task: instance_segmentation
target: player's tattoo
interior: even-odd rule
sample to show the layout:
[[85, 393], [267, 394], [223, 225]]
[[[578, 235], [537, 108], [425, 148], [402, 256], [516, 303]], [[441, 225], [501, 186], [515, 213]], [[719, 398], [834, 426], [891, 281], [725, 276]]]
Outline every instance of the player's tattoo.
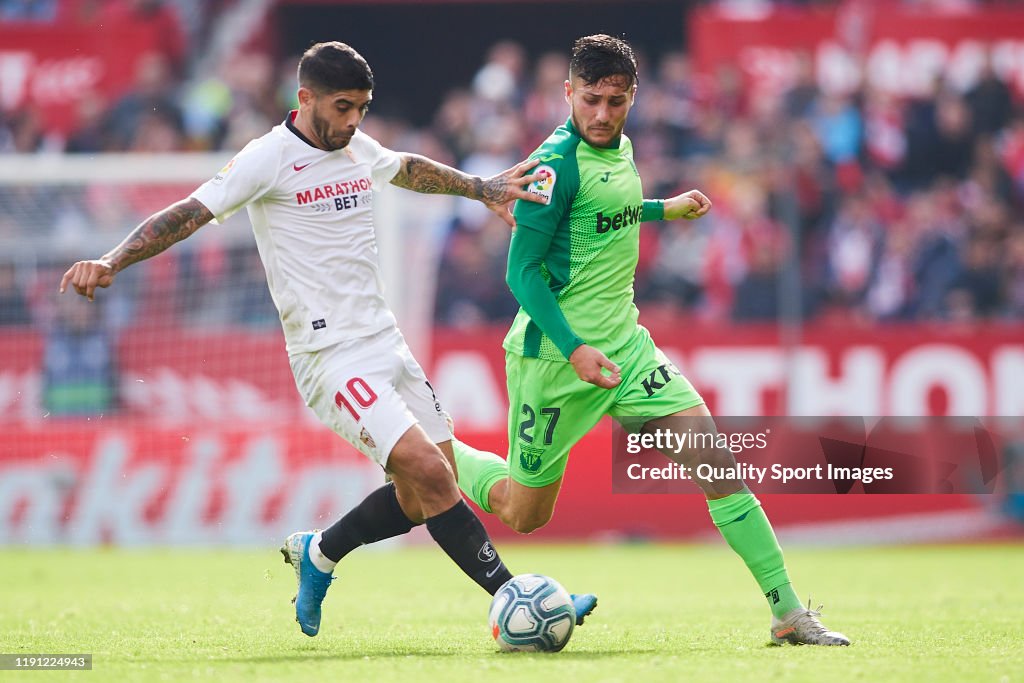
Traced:
[[186, 238], [214, 218], [208, 209], [198, 200], [190, 198], [178, 202], [146, 219], [117, 246], [103, 258], [111, 263], [116, 272], [132, 264], [151, 257], [163, 251], [175, 243]]
[[487, 204], [506, 203], [515, 198], [505, 179], [500, 176], [484, 179], [466, 174], [458, 170], [419, 155], [405, 154], [400, 169], [391, 182], [397, 186], [423, 193], [456, 195], [482, 201]]
[[503, 177], [499, 176], [480, 181], [481, 191], [481, 197], [478, 197], [486, 204], [505, 204], [515, 199], [509, 186]]

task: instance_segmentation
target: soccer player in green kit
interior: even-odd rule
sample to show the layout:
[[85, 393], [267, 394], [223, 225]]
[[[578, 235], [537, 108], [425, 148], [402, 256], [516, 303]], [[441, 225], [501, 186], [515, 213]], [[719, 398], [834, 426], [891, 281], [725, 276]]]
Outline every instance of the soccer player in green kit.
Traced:
[[[645, 220], [697, 219], [709, 211], [712, 203], [697, 189], [665, 200], [645, 200], [630, 142], [622, 131], [637, 90], [636, 60], [627, 42], [604, 34], [579, 38], [574, 45], [565, 92], [571, 115], [531, 156], [541, 162], [534, 172], [546, 175], [528, 188], [547, 199], [547, 204], [518, 202], [514, 214], [518, 225], [511, 242], [506, 281], [522, 307], [505, 339], [510, 449], [507, 460], [453, 440], [460, 488], [476, 503], [522, 534], [541, 528], [551, 518], [570, 450], [606, 413], [631, 430], [673, 429], [673, 419], [684, 418], [695, 432], [715, 433], [714, 422], [700, 395], [655, 345], [647, 330], [638, 324], [638, 311], [633, 300], [633, 283], [639, 252], [638, 225]], [[790, 582], [776, 537], [759, 501], [740, 480], [698, 481], [707, 498], [711, 519], [754, 576], [772, 609], [771, 638], [777, 644], [849, 645], [848, 638], [821, 625], [818, 612], [802, 606]], [[667, 455], [693, 466], [706, 463], [717, 469], [736, 465], [729, 449], [712, 447]]]

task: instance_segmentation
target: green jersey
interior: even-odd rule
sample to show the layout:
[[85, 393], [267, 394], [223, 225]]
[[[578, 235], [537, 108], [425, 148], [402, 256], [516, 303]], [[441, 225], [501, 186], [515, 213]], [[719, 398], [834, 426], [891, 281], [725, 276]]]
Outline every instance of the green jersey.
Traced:
[[[660, 219], [661, 203], [644, 203], [640, 176], [632, 158], [632, 144], [624, 134], [612, 148], [595, 148], [582, 139], [570, 120], [557, 129], [531, 156], [541, 163], [530, 172], [544, 174], [546, 178], [530, 185], [528, 191], [548, 198], [548, 204], [519, 201], [513, 209], [518, 228], [512, 240], [538, 237], [522, 231], [535, 231], [551, 241], [540, 261], [540, 274], [557, 303], [569, 328], [549, 322], [545, 330], [535, 320], [539, 303], [534, 303], [534, 317], [527, 311], [530, 307], [514, 286], [521, 307], [503, 344], [506, 351], [524, 356], [563, 361], [580, 342], [591, 345], [609, 355], [622, 348], [636, 331], [638, 314], [634, 301], [633, 283], [639, 254], [639, 228], [642, 220]], [[510, 286], [516, 266], [513, 247], [509, 265]]]

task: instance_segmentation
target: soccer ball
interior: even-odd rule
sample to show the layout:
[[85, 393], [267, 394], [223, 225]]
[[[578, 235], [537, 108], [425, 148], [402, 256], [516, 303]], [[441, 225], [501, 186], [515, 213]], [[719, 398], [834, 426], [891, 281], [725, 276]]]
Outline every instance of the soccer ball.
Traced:
[[554, 579], [540, 574], [522, 574], [514, 577], [504, 584], [495, 594], [490, 607], [489, 620], [492, 635], [503, 651], [533, 651], [556, 652], [564, 648], [571, 636], [576, 622], [575, 608], [567, 591]]

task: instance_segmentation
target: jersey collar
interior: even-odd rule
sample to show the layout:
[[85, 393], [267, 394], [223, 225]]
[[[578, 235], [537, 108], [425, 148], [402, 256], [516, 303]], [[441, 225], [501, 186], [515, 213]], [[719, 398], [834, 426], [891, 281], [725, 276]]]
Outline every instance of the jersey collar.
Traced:
[[597, 150], [616, 150], [620, 148], [621, 144], [621, 135], [614, 138], [609, 146], [605, 147], [590, 145], [574, 126], [571, 115], [567, 119], [565, 126], [572, 134], [580, 138], [583, 143]]
[[323, 151], [310, 140], [294, 125], [294, 121], [298, 113], [298, 110], [291, 110], [285, 118], [284, 125], [302, 141], [311, 147]]

